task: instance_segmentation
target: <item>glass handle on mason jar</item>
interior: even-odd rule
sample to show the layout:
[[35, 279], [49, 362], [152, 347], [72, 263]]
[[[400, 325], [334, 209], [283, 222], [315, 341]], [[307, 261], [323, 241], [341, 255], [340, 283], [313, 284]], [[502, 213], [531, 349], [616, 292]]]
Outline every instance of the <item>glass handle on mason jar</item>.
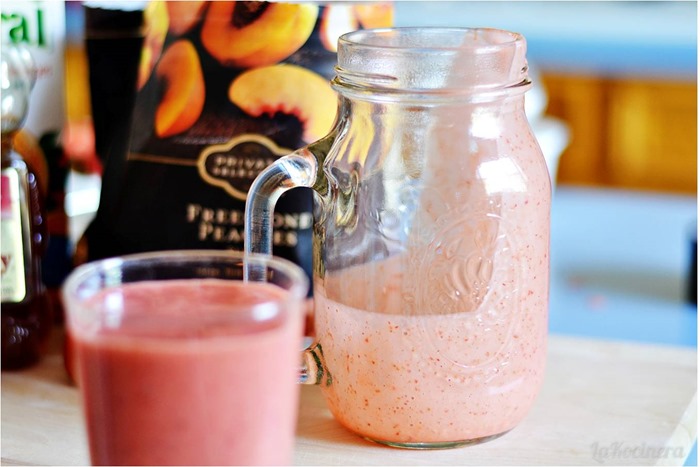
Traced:
[[300, 373], [299, 383], [309, 385], [321, 385], [330, 386], [332, 383], [332, 377], [326, 367], [322, 346], [317, 340], [310, 346], [302, 351], [302, 365]]
[[312, 152], [307, 148], [303, 148], [279, 159], [270, 165], [257, 176], [249, 190], [245, 207], [245, 234], [244, 249], [246, 253], [259, 253], [272, 255], [272, 217], [276, 203], [283, 193], [295, 187], [312, 187], [315, 183], [318, 165], [318, 161]]
[[[272, 255], [272, 239], [273, 231], [272, 218], [275, 205], [281, 195], [292, 188], [301, 187], [313, 188], [318, 178], [318, 171], [331, 141], [321, 140], [311, 146], [307, 146], [277, 160], [258, 175], [249, 190], [245, 208], [245, 231], [244, 252]], [[331, 378], [325, 367], [322, 346], [315, 342], [303, 352], [299, 381], [303, 384], [331, 384]], [[245, 269], [247, 275], [246, 279], [254, 281], [263, 279], [267, 271], [249, 265]]]

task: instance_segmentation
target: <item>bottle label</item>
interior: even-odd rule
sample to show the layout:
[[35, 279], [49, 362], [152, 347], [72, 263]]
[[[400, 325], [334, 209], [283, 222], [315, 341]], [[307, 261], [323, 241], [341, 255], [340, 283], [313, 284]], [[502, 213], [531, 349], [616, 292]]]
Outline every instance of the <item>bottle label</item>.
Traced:
[[1, 223], [0, 252], [2, 261], [1, 268], [1, 297], [3, 303], [12, 302], [21, 302], [25, 297], [27, 293], [23, 248], [23, 242], [20, 197], [20, 181], [17, 173], [11, 170], [7, 170], [2, 172], [1, 181], [1, 194], [0, 198], [1, 212]]

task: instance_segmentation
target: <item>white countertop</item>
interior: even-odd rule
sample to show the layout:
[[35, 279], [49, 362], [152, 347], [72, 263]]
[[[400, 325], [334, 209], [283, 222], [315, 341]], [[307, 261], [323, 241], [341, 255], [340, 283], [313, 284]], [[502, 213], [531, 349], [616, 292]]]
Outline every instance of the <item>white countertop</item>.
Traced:
[[[332, 416], [317, 386], [302, 386], [295, 446], [294, 465], [431, 465], [679, 465], [684, 462], [697, 435], [696, 422], [697, 411], [695, 377], [697, 369], [695, 354], [691, 349], [601, 340], [551, 336], [548, 345], [547, 367], [543, 387], [532, 410], [521, 424], [502, 437], [482, 444], [453, 449], [427, 450], [395, 449], [369, 442], [343, 428]], [[56, 332], [50, 354], [38, 365], [22, 372], [2, 372], [2, 465], [87, 465], [89, 461], [86, 438], [77, 388], [68, 383], [61, 353], [61, 334]]]

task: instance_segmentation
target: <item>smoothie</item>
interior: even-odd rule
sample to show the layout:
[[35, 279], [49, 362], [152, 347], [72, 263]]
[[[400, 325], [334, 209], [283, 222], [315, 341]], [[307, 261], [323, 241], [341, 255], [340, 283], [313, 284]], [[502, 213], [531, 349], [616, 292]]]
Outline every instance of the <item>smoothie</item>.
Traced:
[[[542, 155], [529, 129], [520, 97], [482, 106], [455, 106], [434, 112], [429, 146], [416, 149], [419, 155], [404, 160], [427, 160], [415, 175], [391, 182], [398, 170], [382, 172], [383, 183], [393, 182], [391, 194], [404, 201], [394, 210], [387, 200], [377, 216], [357, 222], [366, 226], [367, 245], [384, 244], [386, 250], [374, 249], [382, 258], [341, 265], [350, 254], [343, 247], [342, 231], [326, 243], [325, 258], [341, 258], [319, 269], [314, 279], [317, 336], [331, 378], [323, 390], [334, 417], [351, 430], [376, 441], [404, 444], [448, 444], [485, 438], [508, 432], [524, 418], [539, 391], [544, 374], [548, 310], [550, 181]], [[399, 167], [406, 162], [388, 159], [383, 165]], [[469, 122], [470, 131], [452, 122]], [[391, 215], [393, 231], [385, 230]], [[366, 202], [358, 196], [357, 205]]]
[[222, 465], [291, 464], [298, 398], [298, 355], [303, 315], [297, 309], [282, 309], [286, 292], [275, 285], [208, 279], [131, 283], [105, 290], [90, 299], [84, 309], [93, 307], [105, 310], [105, 321], [98, 329], [72, 329], [78, 363], [78, 379], [83, 391], [92, 463], [98, 465]]
[[[329, 407], [336, 418], [350, 430], [377, 441], [400, 443], [449, 443], [483, 438], [507, 432], [522, 420], [532, 405], [541, 386], [545, 361], [547, 322], [545, 296], [529, 296], [520, 305], [516, 316], [510, 318], [490, 317], [501, 313], [497, 305], [484, 313], [469, 313], [410, 315], [397, 314], [398, 308], [386, 308], [386, 312], [368, 310], [330, 300], [317, 288], [316, 297], [316, 327], [319, 342], [323, 345], [326, 367], [332, 378], [332, 384], [323, 387]], [[358, 269], [333, 278], [359, 290], [369, 286]], [[384, 284], [388, 290], [402, 288], [398, 282]]]
[[[332, 383], [323, 387], [330, 409], [336, 418], [349, 429], [374, 440], [395, 443], [447, 443], [484, 438], [506, 432], [519, 423], [533, 404], [542, 382], [545, 364], [547, 324], [547, 253], [542, 245], [538, 248], [521, 247], [513, 252], [503, 248], [494, 258], [490, 277], [482, 282], [478, 293], [449, 296], [446, 291], [459, 281], [447, 273], [441, 281], [430, 277], [429, 268], [442, 269], [439, 263], [445, 259], [438, 256], [427, 269], [412, 269], [410, 254], [334, 272], [315, 279], [316, 328]], [[532, 256], [522, 263], [513, 260], [528, 251]]]

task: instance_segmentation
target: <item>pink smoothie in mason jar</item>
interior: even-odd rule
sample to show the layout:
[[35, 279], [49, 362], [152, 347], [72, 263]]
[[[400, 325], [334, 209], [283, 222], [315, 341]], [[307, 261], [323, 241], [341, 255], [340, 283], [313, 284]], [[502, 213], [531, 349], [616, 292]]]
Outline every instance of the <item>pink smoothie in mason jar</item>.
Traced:
[[[83, 388], [92, 464], [129, 465], [213, 465], [290, 464], [292, 455], [298, 398], [298, 365], [302, 318], [300, 311], [278, 313], [279, 301], [287, 292], [271, 284], [209, 279], [134, 282], [102, 291], [83, 306], [107, 308], [101, 330], [79, 329], [73, 336], [78, 366], [78, 381]], [[257, 322], [249, 317], [251, 310], [260, 318]]]
[[[406, 247], [389, 258], [331, 271], [314, 278], [317, 334], [332, 382], [322, 386], [332, 413], [347, 428], [373, 440], [399, 445], [452, 443], [462, 440], [480, 440], [509, 431], [523, 419], [533, 404], [544, 377], [548, 309], [550, 181], [543, 157], [531, 133], [524, 115], [514, 111], [505, 128], [487, 140], [461, 135], [448, 127], [435, 129], [436, 155], [428, 165], [417, 206]], [[446, 122], [472, 118], [468, 108], [442, 114]], [[499, 108], [508, 113], [521, 104], [505, 102]], [[489, 150], [478, 151], [482, 144]]]

